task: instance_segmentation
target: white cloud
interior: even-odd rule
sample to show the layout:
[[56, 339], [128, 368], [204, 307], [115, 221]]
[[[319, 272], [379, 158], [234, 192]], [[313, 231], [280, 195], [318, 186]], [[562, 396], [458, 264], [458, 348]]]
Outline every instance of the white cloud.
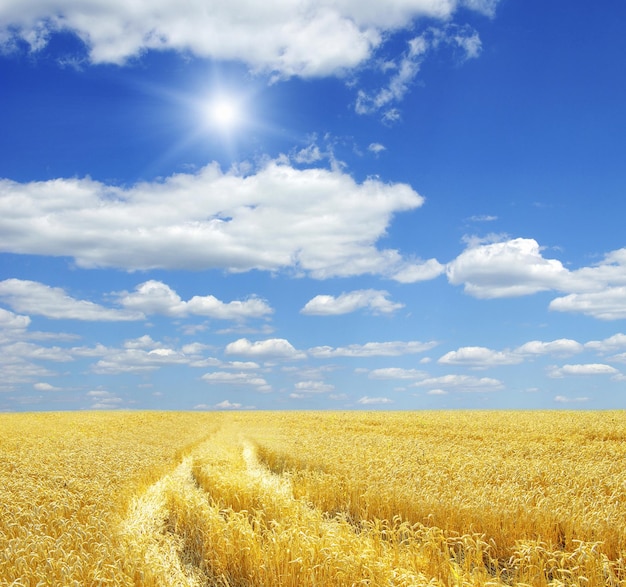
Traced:
[[429, 47], [427, 40], [423, 37], [416, 37], [409, 42], [407, 50], [393, 69], [394, 73], [385, 87], [373, 93], [369, 93], [364, 90], [359, 90], [356, 105], [356, 112], [360, 114], [368, 114], [379, 110], [394, 102], [398, 102], [403, 98], [420, 69], [421, 62]]
[[414, 283], [433, 279], [444, 273], [446, 269], [445, 266], [440, 263], [435, 259], [430, 259], [423, 262], [406, 263], [405, 266], [390, 276], [393, 279], [401, 283]]
[[0, 370], [2, 374], [0, 381], [0, 390], [13, 390], [16, 384], [31, 383], [34, 379], [48, 378], [58, 374], [46, 368], [26, 360], [20, 357], [4, 355], [0, 352]]
[[244, 301], [234, 301], [227, 303], [222, 302], [212, 295], [204, 296], [194, 296], [188, 301], [183, 301], [177, 293], [164, 283], [154, 280], [150, 280], [137, 286], [133, 293], [123, 292], [117, 294], [119, 304], [128, 309], [147, 314], [160, 314], [172, 317], [183, 317], [189, 315], [196, 315], [225, 320], [235, 320], [261, 317], [273, 313], [272, 308], [264, 301], [253, 296]]
[[141, 373], [155, 370], [167, 365], [188, 364], [190, 359], [174, 349], [160, 347], [149, 351], [139, 348], [129, 348], [122, 350], [112, 350], [107, 352], [104, 358], [95, 363], [91, 369], [95, 374]]
[[[269, 271], [289, 270], [318, 279], [374, 274], [392, 278], [412, 269], [417, 264], [404, 258], [396, 249], [377, 249], [376, 242], [384, 236], [394, 214], [419, 208], [424, 199], [406, 184], [387, 184], [372, 178], [359, 183], [341, 170], [301, 169], [271, 161], [255, 173], [246, 176], [222, 172], [217, 164], [211, 164], [195, 173], [181, 173], [159, 181], [143, 183], [126, 188], [111, 186], [89, 179], [60, 179], [22, 184], [0, 179], [0, 231], [3, 235], [2, 252], [72, 257], [81, 268], [114, 267], [131, 271], [153, 269], [200, 270], [216, 268], [239, 272], [255, 269]], [[77, 313], [117, 319], [136, 319], [134, 315], [83, 304], [79, 313], [75, 300], [69, 300]], [[180, 302], [176, 293], [162, 289], [152, 305], [153, 310], [176, 312]], [[195, 311], [208, 311], [206, 301], [201, 298], [192, 304]], [[51, 289], [45, 295], [64, 299], [64, 291]]]
[[[208, 0], [200, 3], [190, 0], [136, 0], [132, 2], [125, 0], [59, 0], [53, 4], [48, 0], [6, 0], [0, 4], [0, 39], [8, 46], [19, 37], [35, 51], [45, 46], [52, 32], [63, 30], [75, 33], [88, 47], [90, 60], [95, 63], [121, 63], [150, 49], [179, 51], [217, 60], [240, 60], [255, 70], [271, 71], [283, 76], [299, 75], [304, 77], [339, 74], [364, 63], [391, 31], [409, 27], [418, 16], [449, 20], [460, 4], [454, 0], [387, 0], [376, 2], [355, 2], [351, 0], [285, 2], [278, 0], [261, 2]], [[497, 0], [467, 0], [461, 4], [468, 8], [488, 15], [492, 14]]]
[[503, 351], [496, 351], [483, 347], [471, 346], [469, 347], [462, 347], [455, 351], [451, 351], [442, 356], [438, 361], [440, 364], [475, 365], [485, 367], [490, 366], [518, 364], [524, 359], [511, 352]]
[[129, 321], [143, 319], [142, 313], [107, 308], [86, 300], [78, 300], [70, 296], [61, 288], [48, 286], [38, 282], [16, 279], [8, 279], [0, 282], [0, 297], [16, 311], [31, 314], [44, 316], [53, 319], [68, 319], [90, 321]]
[[446, 272], [450, 283], [457, 285], [463, 284], [466, 292], [478, 298], [495, 298], [527, 295], [552, 290], [568, 294], [554, 299], [549, 306], [551, 310], [582, 313], [599, 319], [613, 320], [626, 318], [626, 248], [608, 252], [599, 264], [570, 271], [558, 260], [544, 258], [538, 243], [532, 239], [517, 238], [515, 239], [484, 244], [481, 240], [468, 239], [469, 247], [453, 261], [448, 264]]
[[390, 314], [404, 307], [404, 304], [391, 302], [388, 298], [389, 292], [382, 290], [377, 290], [370, 289], [366, 290], [356, 290], [351, 292], [343, 293], [337, 297], [329, 295], [317, 295], [312, 299], [302, 308], [301, 313], [308, 315], [339, 315], [353, 312], [357, 310], [367, 308], [372, 314]]
[[368, 150], [373, 153], [377, 155], [386, 150], [386, 147], [380, 143], [374, 142], [368, 146]]
[[484, 347], [474, 346], [462, 347], [454, 351], [449, 351], [437, 361], [442, 364], [470, 365], [475, 367], [484, 368], [502, 365], [512, 365], [522, 363], [526, 357], [552, 354], [557, 355], [569, 355], [582, 352], [584, 348], [582, 344], [570, 339], [559, 339], [550, 342], [538, 341], [530, 341], [512, 350], [497, 351]]
[[390, 404], [394, 402], [390, 398], [382, 397], [371, 397], [365, 396], [356, 401], [357, 403], [363, 405], [375, 405]]
[[160, 343], [152, 339], [152, 337], [148, 335], [144, 335], [137, 338], [124, 341], [123, 346], [124, 348], [133, 349], [152, 349], [158, 347]]
[[414, 369], [395, 368], [383, 368], [375, 369], [369, 372], [368, 377], [372, 379], [423, 379], [427, 377], [426, 373], [422, 371]]
[[586, 402], [590, 399], [587, 397], [576, 397], [574, 398], [566, 396], [560, 395], [558, 395], [554, 397], [554, 401], [560, 403], [577, 403]]
[[617, 351], [623, 348], [626, 349], [626, 335], [622, 333], [618, 333], [601, 341], [590, 341], [584, 344], [585, 348], [592, 349], [602, 353], [608, 353]]
[[443, 376], [430, 378], [411, 384], [412, 387], [430, 387], [434, 389], [453, 390], [463, 392], [487, 392], [499, 390], [504, 388], [502, 382], [497, 379], [485, 377], [481, 378], [465, 375], [447, 375]]
[[58, 391], [62, 389], [45, 382], [38, 382], [33, 385], [33, 388], [38, 391], [42, 391], [47, 392]]
[[218, 403], [213, 406], [217, 409], [239, 409], [243, 406], [241, 405], [243, 404], [235, 402], [231, 402], [228, 400], [222, 400], [224, 401]]
[[311, 164], [321, 160], [328, 155], [321, 152], [318, 145], [314, 143], [296, 152], [292, 157], [295, 162], [301, 164]]
[[466, 292], [478, 298], [495, 298], [527, 295], [542, 291], [559, 288], [569, 273], [558, 260], [543, 258], [538, 243], [532, 239], [517, 238], [512, 240], [469, 247], [447, 266], [447, 275], [450, 282], [455, 285], [463, 284]]
[[552, 366], [548, 372], [548, 376], [552, 378], [561, 378], [565, 376], [576, 376], [599, 375], [619, 375], [619, 371], [610, 365], [598, 363], [590, 363], [588, 364], [567, 364], [560, 367]]
[[474, 215], [470, 217], [466, 220], [473, 222], [490, 222], [495, 221], [499, 218], [498, 217], [493, 215]]
[[218, 371], [216, 372], [207, 373], [202, 376], [202, 380], [210, 384], [215, 384], [222, 385], [226, 384], [231, 385], [248, 385], [265, 388], [269, 385], [266, 380], [254, 374], [243, 372], [236, 373], [228, 372]]
[[294, 387], [300, 393], [326, 393], [330, 392], [334, 390], [334, 385], [325, 383], [321, 381], [309, 380], [311, 381], [303, 381], [296, 383]]
[[572, 294], [557, 298], [551, 301], [549, 308], [556, 311], [581, 313], [596, 318], [604, 320], [611, 320], [626, 319], [626, 286], [608, 288], [602, 291], [586, 293]]
[[481, 42], [477, 32], [470, 27], [460, 27], [454, 24], [449, 24], [443, 28], [430, 27], [422, 34], [410, 40], [404, 53], [396, 62], [384, 61], [384, 72], [393, 72], [385, 86], [377, 90], [368, 92], [362, 89], [358, 92], [355, 109], [358, 114], [369, 114], [387, 108], [384, 118], [387, 122], [391, 122], [399, 116], [395, 108], [390, 108], [391, 104], [401, 101], [411, 86], [420, 70], [422, 62], [428, 53], [438, 49], [443, 46], [451, 46], [462, 50], [464, 60], [479, 56], [481, 48]]
[[252, 342], [245, 338], [242, 338], [227, 345], [224, 352], [228, 355], [239, 355], [263, 359], [276, 359], [280, 358], [287, 359], [299, 359], [304, 358], [305, 354], [295, 348], [285, 339], [275, 338]]
[[[19, 331], [27, 329], [31, 321], [30, 317], [16, 314], [10, 311], [0, 308], [0, 329], [4, 330]], [[2, 282], [0, 282], [1, 287]]]
[[1, 346], [2, 352], [5, 356], [11, 356], [34, 360], [41, 360], [59, 362], [68, 362], [73, 360], [72, 354], [70, 350], [57, 346], [51, 347], [47, 347], [25, 342], [17, 342]]
[[560, 339], [549, 342], [537, 341], [531, 341], [524, 344], [517, 348], [515, 352], [524, 355], [542, 355], [546, 354], [565, 355], [577, 354], [584, 350], [583, 345], [572, 339]]
[[308, 353], [312, 356], [316, 358], [353, 357], [396, 356], [419, 353], [429, 350], [438, 345], [435, 341], [428, 342], [410, 341], [406, 342], [398, 341], [391, 341], [389, 342], [369, 342], [362, 345], [356, 344], [350, 345], [346, 347], [339, 347], [335, 348], [328, 346], [322, 346], [309, 349]]
[[93, 401], [89, 409], [119, 409], [124, 402], [122, 398], [110, 392], [102, 390], [91, 390], [85, 395]]

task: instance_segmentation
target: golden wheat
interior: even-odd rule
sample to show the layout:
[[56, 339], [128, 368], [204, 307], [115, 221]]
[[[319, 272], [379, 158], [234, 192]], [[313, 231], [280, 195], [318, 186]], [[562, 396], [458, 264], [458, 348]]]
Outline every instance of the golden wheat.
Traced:
[[622, 412], [566, 412], [260, 413], [124, 413], [29, 414], [0, 416], [0, 585], [293, 586], [417, 586], [486, 585], [577, 586], [626, 585], [626, 414]]

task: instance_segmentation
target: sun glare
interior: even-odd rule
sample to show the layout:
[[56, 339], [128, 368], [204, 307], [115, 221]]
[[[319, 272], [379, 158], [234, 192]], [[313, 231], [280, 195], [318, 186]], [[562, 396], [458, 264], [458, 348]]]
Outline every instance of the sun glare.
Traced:
[[223, 132], [231, 132], [242, 123], [243, 117], [239, 101], [234, 96], [219, 96], [210, 100], [207, 107], [208, 121], [211, 126], [218, 129]]

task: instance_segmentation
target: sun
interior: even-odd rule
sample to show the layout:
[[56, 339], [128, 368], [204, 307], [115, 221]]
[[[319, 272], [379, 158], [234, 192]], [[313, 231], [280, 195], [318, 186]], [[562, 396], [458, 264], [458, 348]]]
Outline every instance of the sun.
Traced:
[[213, 128], [224, 133], [231, 133], [244, 123], [244, 115], [242, 102], [239, 98], [233, 95], [219, 95], [209, 98], [205, 111], [208, 124]]

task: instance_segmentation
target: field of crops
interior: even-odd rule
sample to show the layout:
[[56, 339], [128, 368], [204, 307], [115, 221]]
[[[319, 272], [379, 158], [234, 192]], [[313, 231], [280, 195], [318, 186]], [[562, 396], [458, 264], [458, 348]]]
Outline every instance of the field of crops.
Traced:
[[394, 586], [529, 585], [626, 586], [626, 412], [249, 412], [245, 413], [91, 412], [0, 415], [0, 585], [264, 586]]

